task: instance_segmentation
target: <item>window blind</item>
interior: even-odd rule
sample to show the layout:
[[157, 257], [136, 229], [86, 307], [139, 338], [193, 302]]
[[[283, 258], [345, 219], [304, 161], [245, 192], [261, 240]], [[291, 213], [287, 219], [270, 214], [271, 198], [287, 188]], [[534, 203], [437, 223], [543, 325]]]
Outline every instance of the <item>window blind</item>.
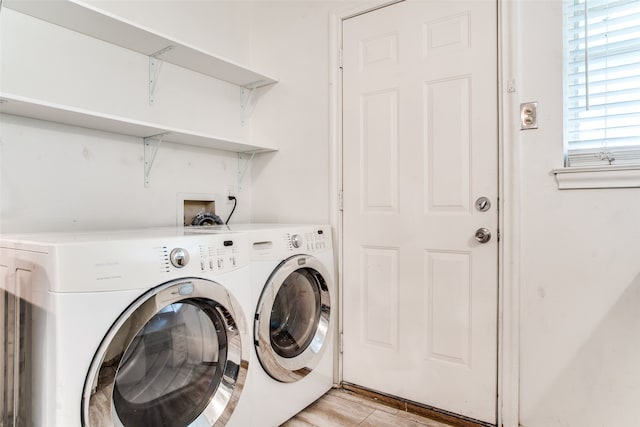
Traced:
[[640, 0], [565, 0], [564, 6], [564, 112], [565, 166], [573, 166], [640, 165]]

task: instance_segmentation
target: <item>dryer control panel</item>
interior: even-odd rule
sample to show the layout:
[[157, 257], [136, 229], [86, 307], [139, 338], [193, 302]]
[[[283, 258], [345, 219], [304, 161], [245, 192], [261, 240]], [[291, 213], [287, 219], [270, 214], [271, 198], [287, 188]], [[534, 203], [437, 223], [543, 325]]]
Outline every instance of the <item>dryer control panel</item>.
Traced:
[[286, 233], [285, 238], [289, 251], [296, 252], [312, 253], [330, 248], [330, 236], [326, 235], [324, 230], [320, 229], [318, 230], [308, 231], [297, 234], [298, 233]]
[[281, 260], [297, 254], [308, 254], [333, 253], [331, 227], [327, 225], [283, 225], [272, 228], [264, 227], [249, 231], [250, 254], [252, 261]]

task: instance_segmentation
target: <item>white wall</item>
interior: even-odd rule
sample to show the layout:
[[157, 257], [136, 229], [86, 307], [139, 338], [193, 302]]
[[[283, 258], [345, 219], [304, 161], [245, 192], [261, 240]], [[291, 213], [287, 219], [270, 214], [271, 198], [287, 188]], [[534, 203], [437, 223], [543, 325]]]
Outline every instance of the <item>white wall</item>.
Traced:
[[520, 423], [526, 427], [568, 427], [637, 426], [640, 421], [640, 297], [640, 189], [558, 190], [551, 169], [562, 167], [562, 64], [561, 1], [530, 0], [514, 2], [517, 12], [517, 51], [506, 59], [512, 62], [515, 72], [517, 92], [512, 95], [520, 102], [539, 100], [539, 130], [517, 131], [517, 140], [507, 140], [507, 144], [518, 144], [521, 238], [521, 344]]
[[262, 138], [277, 145], [281, 150], [276, 153], [257, 155], [252, 165], [253, 199], [252, 220], [256, 222], [305, 222], [328, 223], [330, 218], [329, 205], [329, 17], [332, 10], [345, 6], [348, 2], [306, 1], [259, 1], [254, 3], [252, 30], [252, 62], [257, 68], [270, 70], [281, 79], [277, 85], [262, 90], [251, 121], [251, 138]]
[[[218, 215], [226, 219], [231, 208], [224, 200], [225, 183], [235, 183], [237, 162], [235, 153], [218, 152], [208, 149], [167, 143], [161, 147], [151, 172], [151, 186], [145, 189], [143, 179], [143, 147], [141, 139], [12, 116], [3, 116], [0, 127], [0, 232], [60, 231], [97, 229], [108, 229], [176, 225], [179, 199], [186, 193], [196, 197], [214, 195]], [[237, 221], [248, 220], [249, 206], [241, 202], [233, 217]], [[237, 197], [242, 201], [250, 196], [250, 187]]]
[[[151, 188], [143, 187], [142, 140], [134, 138], [3, 115], [0, 119], [0, 231], [11, 232], [173, 225], [178, 222], [178, 205], [181, 194], [216, 195], [218, 213], [225, 219], [231, 207], [224, 198], [227, 186], [234, 186], [240, 203], [233, 217], [236, 222], [249, 221], [251, 190], [248, 173], [239, 190], [238, 185], [238, 161], [234, 153], [162, 143], [151, 173]], [[166, 63], [162, 67], [154, 107], [148, 103], [148, 57], [3, 8], [0, 16], [1, 36], [0, 89], [5, 92], [114, 115], [235, 139], [244, 139], [250, 130], [242, 125], [239, 87]], [[173, 2], [111, 2], [110, 6], [132, 11], [128, 19], [135, 20], [143, 16], [154, 17], [143, 24], [152, 27], [155, 23], [163, 33], [211, 50], [227, 46], [228, 51], [219, 54], [241, 62], [249, 57], [247, 3]], [[177, 15], [175, 26], [166, 26]], [[195, 11], [195, 19], [187, 19]]]

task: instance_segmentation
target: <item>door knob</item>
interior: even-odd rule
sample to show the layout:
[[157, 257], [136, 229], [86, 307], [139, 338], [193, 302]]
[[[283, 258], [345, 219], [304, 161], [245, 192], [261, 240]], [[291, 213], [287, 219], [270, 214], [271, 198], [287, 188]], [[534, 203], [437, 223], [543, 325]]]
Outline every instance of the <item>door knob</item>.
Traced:
[[489, 229], [485, 228], [480, 228], [476, 230], [475, 235], [475, 240], [479, 242], [480, 243], [487, 243], [491, 238], [491, 233]]

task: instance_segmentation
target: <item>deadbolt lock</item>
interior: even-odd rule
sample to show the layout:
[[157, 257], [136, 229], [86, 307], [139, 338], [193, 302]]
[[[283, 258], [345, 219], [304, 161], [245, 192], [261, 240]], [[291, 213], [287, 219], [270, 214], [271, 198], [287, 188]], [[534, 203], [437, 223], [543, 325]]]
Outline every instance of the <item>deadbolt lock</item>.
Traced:
[[491, 207], [491, 203], [489, 199], [489, 198], [482, 196], [484, 197], [480, 197], [476, 200], [475, 205], [476, 209], [481, 212], [485, 212], [489, 210]]

